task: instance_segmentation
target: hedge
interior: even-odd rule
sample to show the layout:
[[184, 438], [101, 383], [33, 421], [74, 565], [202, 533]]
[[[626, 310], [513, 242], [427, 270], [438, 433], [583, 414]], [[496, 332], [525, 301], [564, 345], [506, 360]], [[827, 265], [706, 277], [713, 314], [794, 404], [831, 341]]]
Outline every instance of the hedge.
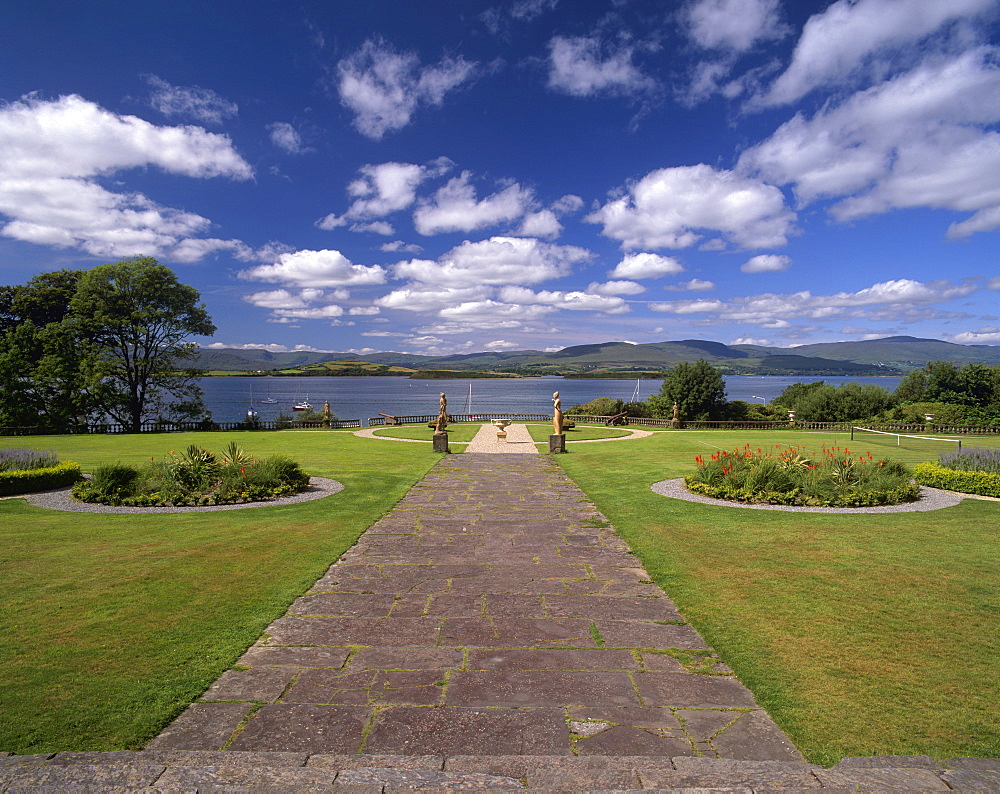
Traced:
[[5, 496], [49, 490], [67, 486], [79, 481], [82, 477], [79, 464], [71, 461], [65, 461], [50, 467], [35, 469], [0, 472], [0, 495]]
[[945, 468], [932, 463], [918, 463], [914, 468], [915, 479], [923, 485], [963, 493], [967, 493], [995, 497], [1000, 497], [1000, 474], [977, 471], [959, 471]]

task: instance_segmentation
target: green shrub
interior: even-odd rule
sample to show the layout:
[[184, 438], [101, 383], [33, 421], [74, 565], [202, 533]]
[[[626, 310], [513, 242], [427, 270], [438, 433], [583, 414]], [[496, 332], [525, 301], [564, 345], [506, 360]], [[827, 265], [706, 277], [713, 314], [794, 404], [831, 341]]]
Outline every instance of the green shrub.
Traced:
[[71, 461], [65, 461], [48, 467], [26, 470], [17, 470], [0, 472], [0, 495], [4, 496], [43, 491], [64, 487], [80, 480], [81, 476], [79, 464]]
[[161, 462], [151, 461], [139, 469], [117, 464], [108, 464], [97, 469], [92, 480], [74, 487], [74, 498], [87, 502], [123, 506], [213, 505], [267, 500], [300, 492], [309, 485], [309, 477], [296, 462], [284, 455], [278, 455], [259, 461], [236, 444], [229, 444], [221, 460], [212, 452], [191, 444], [180, 456], [172, 451], [167, 459]]
[[777, 446], [771, 451], [753, 450], [748, 443], [743, 449], [713, 453], [707, 462], [702, 455], [696, 456], [697, 472], [685, 478], [687, 488], [697, 494], [733, 501], [790, 505], [809, 505], [833, 507], [850, 507], [892, 504], [916, 499], [920, 488], [910, 481], [911, 473], [904, 464], [889, 460], [875, 460], [871, 454], [855, 458], [848, 450], [838, 447], [824, 448], [819, 456], [808, 453], [801, 448]]
[[963, 493], [967, 493], [995, 497], [1000, 497], [1000, 474], [980, 471], [961, 471], [950, 469], [931, 463], [918, 463], [914, 469], [915, 479], [922, 485]]

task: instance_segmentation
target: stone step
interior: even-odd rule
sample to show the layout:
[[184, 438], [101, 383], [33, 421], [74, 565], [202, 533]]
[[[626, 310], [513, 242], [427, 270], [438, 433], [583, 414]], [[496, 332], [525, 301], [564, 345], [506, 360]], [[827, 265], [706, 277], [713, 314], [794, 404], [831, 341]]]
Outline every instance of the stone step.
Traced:
[[0, 757], [0, 792], [67, 791], [215, 791], [294, 792], [346, 787], [354, 791], [530, 789], [540, 790], [607, 791], [659, 790], [664, 791], [742, 791], [811, 789], [922, 791], [1000, 791], [1000, 759], [949, 759], [941, 764], [926, 756], [848, 757], [829, 770], [805, 762], [753, 761], [683, 757], [467, 756], [406, 756], [315, 754], [287, 752], [259, 752], [147, 750], [135, 752], [62, 752], [55, 754]]

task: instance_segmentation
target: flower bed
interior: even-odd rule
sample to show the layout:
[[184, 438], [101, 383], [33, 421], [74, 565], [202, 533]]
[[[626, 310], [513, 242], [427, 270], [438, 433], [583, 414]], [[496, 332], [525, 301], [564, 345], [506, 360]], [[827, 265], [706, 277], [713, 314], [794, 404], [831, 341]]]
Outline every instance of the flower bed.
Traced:
[[70, 461], [59, 462], [54, 452], [25, 448], [21, 448], [0, 450], [0, 496], [4, 496], [38, 492], [67, 486], [81, 479], [80, 467], [77, 463]]
[[73, 497], [80, 501], [115, 506], [151, 507], [162, 506], [209, 506], [271, 500], [301, 492], [309, 485], [309, 477], [288, 456], [276, 455], [259, 461], [232, 442], [220, 458], [208, 450], [192, 445], [179, 455], [173, 451], [162, 461], [152, 460], [139, 468], [115, 462], [98, 467], [91, 479], [73, 486]]
[[910, 470], [900, 462], [874, 458], [871, 453], [854, 456], [848, 449], [839, 447], [823, 448], [819, 454], [808, 453], [801, 447], [777, 445], [770, 450], [754, 449], [748, 444], [742, 449], [713, 453], [708, 460], [699, 455], [695, 459], [697, 471], [685, 478], [685, 486], [693, 493], [709, 497], [748, 503], [833, 507], [860, 507], [897, 504], [918, 499], [920, 486], [913, 482]]
[[974, 447], [951, 453], [943, 453], [939, 455], [939, 465], [928, 463], [919, 464], [914, 468], [917, 481], [924, 485], [964, 493], [995, 497], [1000, 497], [1000, 450], [980, 447]]

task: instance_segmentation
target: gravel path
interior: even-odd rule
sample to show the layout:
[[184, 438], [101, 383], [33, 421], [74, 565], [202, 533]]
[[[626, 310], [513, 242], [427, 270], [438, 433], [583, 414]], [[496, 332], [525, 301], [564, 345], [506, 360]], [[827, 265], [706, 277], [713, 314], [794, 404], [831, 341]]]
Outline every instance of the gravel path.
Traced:
[[318, 477], [310, 477], [309, 487], [301, 493], [273, 500], [239, 504], [207, 506], [149, 507], [121, 507], [92, 504], [75, 501], [72, 497], [70, 488], [66, 488], [22, 496], [32, 505], [53, 509], [72, 512], [107, 513], [170, 513], [220, 511], [295, 504], [322, 498], [340, 492], [344, 486], [335, 480]]
[[655, 482], [650, 487], [655, 493], [672, 498], [718, 506], [750, 509], [826, 513], [894, 513], [931, 511], [956, 506], [962, 501], [962, 496], [954, 493], [927, 487], [921, 487], [918, 501], [898, 505], [854, 508], [836, 508], [739, 503], [697, 495], [690, 492], [685, 488], [683, 478]]

